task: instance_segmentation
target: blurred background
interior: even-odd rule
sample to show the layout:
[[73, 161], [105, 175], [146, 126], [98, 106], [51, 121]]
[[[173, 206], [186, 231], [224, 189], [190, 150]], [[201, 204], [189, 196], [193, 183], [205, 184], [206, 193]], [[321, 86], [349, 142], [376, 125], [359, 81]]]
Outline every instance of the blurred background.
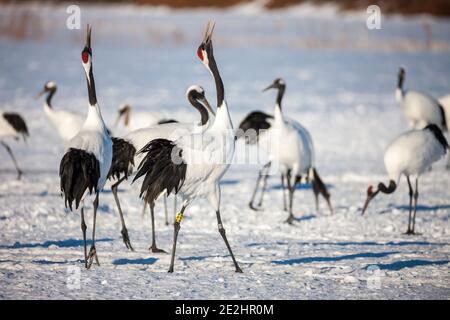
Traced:
[[[208, 19], [216, 20], [214, 44], [235, 126], [250, 110], [258, 109], [272, 111], [273, 97], [260, 91], [277, 77], [284, 77], [287, 83], [286, 112], [309, 128], [316, 140], [318, 157], [331, 170], [355, 171], [383, 170], [382, 161], [367, 162], [367, 157], [378, 161], [384, 147], [392, 137], [408, 128], [403, 115], [395, 102], [394, 95], [398, 67], [403, 64], [407, 69], [406, 86], [428, 92], [437, 98], [450, 92], [450, 1], [443, 0], [425, 1], [325, 1], [264, 0], [238, 1], [137, 0], [133, 1], [79, 1], [73, 2], [45, 1], [0, 1], [0, 107], [24, 112], [31, 126], [43, 133], [33, 138], [45, 140], [56, 156], [51, 163], [56, 166], [62, 148], [42, 109], [44, 99], [37, 102], [34, 98], [48, 79], [57, 82], [58, 90], [53, 101], [55, 107], [83, 112], [87, 103], [85, 82], [79, 55], [84, 43], [86, 23], [93, 24], [94, 67], [99, 99], [107, 122], [112, 126], [118, 105], [128, 102], [135, 110], [164, 112], [172, 118], [192, 120], [197, 116], [186, 107], [185, 90], [194, 83], [203, 85], [211, 102], [215, 97], [214, 84], [195, 55]], [[381, 12], [380, 29], [369, 29], [367, 6], [377, 4]], [[72, 13], [71, 5], [80, 6], [80, 29], [69, 29], [66, 24]], [[43, 165], [26, 157], [31, 167]], [[344, 132], [357, 133], [360, 139], [353, 139]], [[366, 143], [376, 137], [371, 149], [367, 150]], [[33, 150], [44, 157], [45, 150]], [[391, 131], [383, 130], [388, 125]]]

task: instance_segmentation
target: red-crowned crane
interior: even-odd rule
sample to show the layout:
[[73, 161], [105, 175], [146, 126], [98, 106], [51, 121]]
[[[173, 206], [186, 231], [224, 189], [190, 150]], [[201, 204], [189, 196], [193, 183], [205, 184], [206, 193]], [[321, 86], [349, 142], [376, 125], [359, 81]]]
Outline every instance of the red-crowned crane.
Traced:
[[[274, 117], [259, 111], [252, 112], [241, 122], [239, 136], [249, 137], [248, 142], [253, 143], [258, 142], [263, 150], [268, 154], [269, 162], [263, 166], [259, 173], [255, 188], [250, 201], [249, 205], [251, 209], [256, 210], [254, 202], [262, 179], [262, 189], [259, 202], [258, 207], [262, 206], [263, 197], [266, 189], [268, 173], [273, 162], [277, 163], [280, 167], [284, 209], [289, 211], [288, 223], [292, 223], [294, 219], [292, 211], [293, 196], [297, 184], [301, 183], [302, 177], [311, 182], [317, 210], [319, 206], [318, 197], [320, 193], [325, 199], [332, 214], [333, 212], [329, 192], [319, 175], [315, 166], [315, 156], [313, 142], [310, 133], [298, 122], [292, 119], [285, 117], [282, 111], [282, 100], [286, 87], [285, 81], [278, 77], [271, 85], [263, 90], [276, 89], [278, 92], [275, 105]], [[289, 203], [287, 206], [285, 194], [286, 184], [289, 196]], [[248, 132], [258, 135], [252, 138], [248, 136]], [[254, 130], [250, 132], [249, 129]]]
[[118, 127], [120, 123], [128, 132], [129, 132], [144, 128], [147, 128], [151, 126], [168, 122], [173, 122], [166, 118], [163, 114], [159, 112], [141, 111], [134, 111], [130, 105], [124, 103], [119, 106], [117, 112], [117, 116], [115, 122], [114, 127]]
[[[421, 130], [414, 130], [402, 134], [393, 141], [387, 148], [384, 155], [384, 162], [386, 170], [388, 174], [389, 182], [388, 186], [380, 182], [376, 188], [369, 186], [367, 190], [367, 197], [362, 212], [363, 215], [367, 209], [370, 202], [378, 193], [390, 194], [394, 192], [397, 188], [401, 175], [405, 176], [408, 182], [410, 202], [409, 203], [409, 215], [408, 226], [406, 234], [415, 234], [415, 220], [419, 193], [418, 190], [418, 179], [432, 164], [442, 158], [446, 153], [449, 146], [441, 130], [437, 125], [431, 124]], [[410, 179], [415, 179], [415, 188], [413, 188]], [[414, 211], [413, 208], [413, 200], [414, 202]]]
[[26, 124], [22, 116], [17, 113], [11, 112], [0, 112], [0, 142], [4, 147], [10, 156], [13, 162], [17, 172], [17, 179], [20, 179], [23, 173], [19, 166], [11, 149], [7, 143], [2, 140], [5, 138], [13, 138], [17, 140], [22, 137], [25, 142], [26, 138], [30, 135]]
[[206, 197], [216, 212], [219, 233], [222, 237], [232, 258], [236, 272], [242, 272], [236, 260], [229, 244], [221, 218], [220, 209], [220, 198], [221, 194], [219, 182], [227, 170], [233, 158], [235, 146], [235, 136], [227, 104], [225, 100], [224, 87], [213, 53], [212, 36], [214, 25], [210, 20], [208, 24], [204, 38], [197, 51], [197, 55], [214, 79], [217, 93], [217, 106], [216, 117], [213, 124], [202, 133], [193, 133], [176, 140], [158, 139], [149, 142], [140, 152], [146, 155], [140, 164], [134, 181], [144, 176], [141, 188], [141, 197], [149, 203], [154, 202], [160, 195], [174, 192], [182, 198], [182, 207], [174, 224], [174, 234], [172, 254], [169, 272], [173, 272], [177, 241], [182, 219], [186, 209], [195, 198]]
[[63, 142], [65, 144], [77, 134], [81, 129], [86, 119], [86, 115], [84, 114], [69, 111], [65, 110], [57, 110], [53, 108], [52, 104], [52, 100], [57, 90], [57, 84], [53, 81], [47, 81], [41, 93], [36, 97], [38, 98], [46, 93], [46, 99], [44, 105], [44, 110], [47, 117], [50, 121], [57, 131], [59, 136]]
[[[119, 185], [130, 175], [134, 174], [134, 164], [139, 163], [143, 157], [135, 152], [141, 149], [150, 141], [156, 139], [177, 139], [192, 132], [199, 133], [203, 132], [211, 124], [209, 112], [214, 115], [214, 112], [206, 98], [204, 89], [197, 85], [193, 85], [186, 91], [186, 96], [191, 105], [199, 112], [200, 117], [200, 121], [194, 123], [190, 122], [168, 122], [146, 128], [142, 128], [131, 132], [122, 138], [113, 138], [113, 158], [109, 177], [118, 180], [111, 187], [118, 210], [121, 218], [122, 226], [122, 234], [125, 244], [128, 248], [133, 249], [130, 242], [123, 215], [117, 191]], [[154, 214], [154, 202], [149, 202], [150, 207], [152, 227], [152, 243], [149, 249], [154, 253], [165, 252], [157, 248], [156, 244]], [[164, 202], [166, 217], [166, 222], [168, 225], [166, 200], [164, 197]], [[148, 203], [144, 201], [144, 212]]]
[[[77, 210], [81, 203], [81, 226], [83, 234], [84, 246], [85, 267], [90, 268], [94, 259], [99, 266], [95, 243], [96, 217], [99, 201], [99, 193], [105, 185], [112, 161], [112, 141], [105, 126], [97, 100], [92, 66], [91, 29], [88, 24], [87, 31], [86, 43], [81, 55], [82, 63], [86, 76], [89, 101], [89, 108], [86, 119], [80, 131], [69, 141], [66, 152], [61, 160], [59, 173], [61, 190], [65, 200], [65, 205], [72, 210], [74, 201]], [[93, 205], [94, 214], [93, 219], [92, 244], [88, 255], [86, 245], [86, 225], [84, 219], [84, 205], [85, 197], [93, 193], [95, 194]]]

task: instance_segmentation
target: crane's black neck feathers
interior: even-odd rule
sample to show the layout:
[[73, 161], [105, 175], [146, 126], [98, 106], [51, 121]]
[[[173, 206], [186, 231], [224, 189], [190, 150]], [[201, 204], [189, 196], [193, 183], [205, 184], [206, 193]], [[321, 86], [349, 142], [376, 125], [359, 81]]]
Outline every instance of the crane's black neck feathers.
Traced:
[[87, 81], [88, 92], [89, 96], [89, 102], [91, 106], [95, 106], [97, 104], [97, 100], [96, 93], [95, 84], [93, 74], [93, 68], [92, 64], [91, 64]]
[[389, 182], [389, 186], [388, 184], [387, 188], [385, 184], [380, 182], [378, 186], [378, 190], [382, 192], [382, 193], [389, 194], [393, 193], [396, 190], [397, 186], [395, 182], [396, 181], [390, 180]]
[[23, 118], [17, 113], [9, 112], [11, 113], [3, 113], [3, 117], [13, 128], [17, 133], [21, 134], [24, 140], [29, 136], [29, 132], [26, 124]]
[[52, 108], [52, 106], [51, 101], [53, 97], [57, 90], [56, 86], [55, 88], [54, 86], [49, 92], [46, 99], [46, 102], [49, 107]]
[[431, 131], [437, 140], [442, 146], [444, 149], [444, 151], [448, 151], [446, 150], [449, 149], [449, 145], [446, 139], [441, 130], [438, 126], [434, 124], [430, 124], [423, 129]]
[[217, 106], [218, 108], [222, 106], [224, 99], [224, 87], [222, 79], [218, 70], [218, 68], [214, 57], [211, 49], [209, 57], [208, 55], [209, 61], [209, 67], [213, 75], [215, 81], [217, 97]]
[[278, 92], [276, 101], [280, 109], [282, 108], [282, 105], [281, 105], [285, 90], [286, 86], [283, 84], [282, 84], [278, 86]]
[[192, 91], [190, 91], [188, 95], [188, 99], [192, 106], [197, 109], [197, 110], [200, 114], [201, 118], [201, 124], [202, 126], [206, 124], [208, 122], [209, 118], [209, 117], [208, 113], [206, 109], [198, 100], [199, 93], [198, 93], [194, 90]]

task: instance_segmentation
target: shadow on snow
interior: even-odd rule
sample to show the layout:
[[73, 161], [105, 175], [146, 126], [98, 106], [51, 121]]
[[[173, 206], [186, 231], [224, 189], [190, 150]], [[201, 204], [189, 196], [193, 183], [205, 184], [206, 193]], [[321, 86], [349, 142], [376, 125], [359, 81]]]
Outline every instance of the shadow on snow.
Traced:
[[[12, 245], [0, 245], [0, 249], [12, 249], [33, 248], [40, 247], [47, 248], [53, 245], [59, 247], [63, 248], [74, 247], [80, 247], [84, 245], [83, 239], [67, 239], [65, 240], [46, 241], [42, 243], [24, 243], [16, 242]], [[96, 242], [110, 242], [115, 239], [109, 238], [102, 238], [100, 239], [96, 239]], [[93, 242], [89, 239], [86, 243], [89, 245]]]

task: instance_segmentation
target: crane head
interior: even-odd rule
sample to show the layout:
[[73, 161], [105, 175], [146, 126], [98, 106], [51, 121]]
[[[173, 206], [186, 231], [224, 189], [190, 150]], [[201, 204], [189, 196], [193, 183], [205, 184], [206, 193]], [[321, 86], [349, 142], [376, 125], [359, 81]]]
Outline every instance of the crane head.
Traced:
[[197, 51], [197, 55], [203, 64], [209, 68], [209, 63], [212, 58], [213, 60], [213, 51], [212, 38], [212, 34], [214, 30], [215, 23], [211, 20], [209, 20], [207, 25], [204, 37], [202, 42], [198, 48]]

